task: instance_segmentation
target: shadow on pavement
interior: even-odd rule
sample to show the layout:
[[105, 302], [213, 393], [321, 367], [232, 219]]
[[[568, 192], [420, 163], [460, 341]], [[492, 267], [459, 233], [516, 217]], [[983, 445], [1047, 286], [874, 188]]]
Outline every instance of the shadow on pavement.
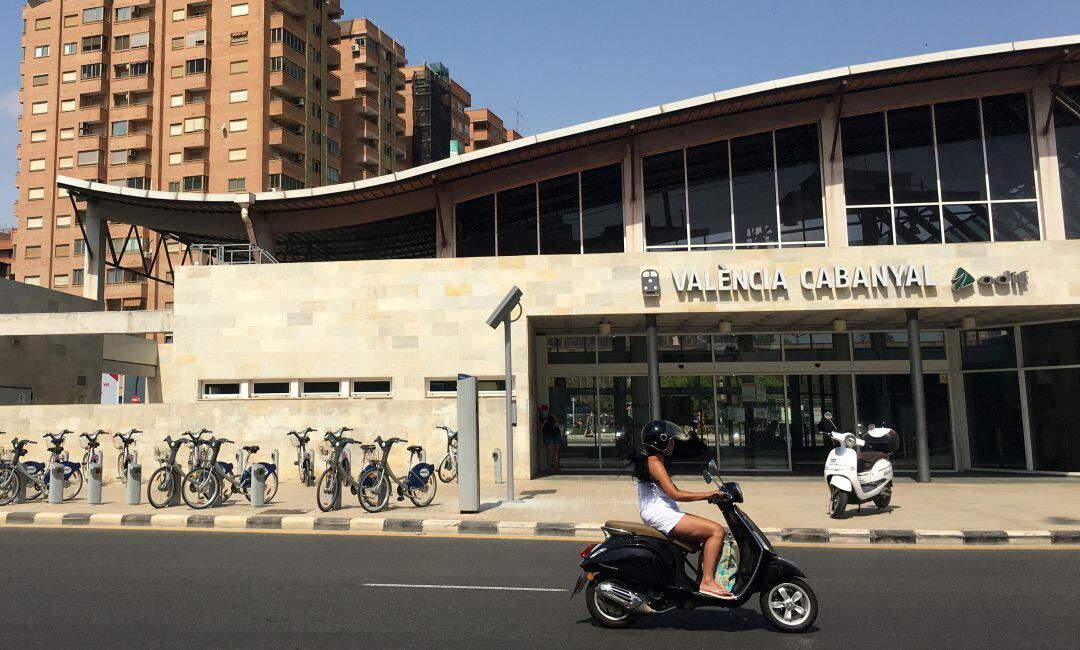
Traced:
[[[628, 630], [670, 630], [731, 632], [750, 631], [765, 629], [772, 630], [758, 611], [750, 608], [740, 608], [732, 610], [677, 610], [664, 613], [642, 616], [638, 618], [629, 626]], [[578, 621], [579, 624], [589, 624], [598, 628], [604, 627], [590, 617]], [[812, 634], [818, 631], [817, 626], [812, 626], [802, 634]]]

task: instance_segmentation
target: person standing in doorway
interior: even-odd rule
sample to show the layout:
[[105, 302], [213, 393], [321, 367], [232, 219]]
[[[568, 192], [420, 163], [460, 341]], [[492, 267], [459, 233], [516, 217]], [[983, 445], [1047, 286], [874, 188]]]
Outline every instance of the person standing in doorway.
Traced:
[[550, 411], [549, 406], [545, 404], [540, 407], [538, 419], [538, 427], [541, 434], [543, 443], [547, 451], [548, 472], [560, 472], [559, 458], [562, 439], [561, 430], [557, 419]]

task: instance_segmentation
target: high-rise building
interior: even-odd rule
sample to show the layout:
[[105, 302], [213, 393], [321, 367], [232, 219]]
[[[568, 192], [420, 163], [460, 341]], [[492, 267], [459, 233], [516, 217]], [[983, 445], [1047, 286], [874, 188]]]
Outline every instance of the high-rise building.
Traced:
[[465, 150], [470, 151], [479, 150], [509, 141], [508, 133], [501, 118], [489, 109], [484, 108], [466, 110], [470, 128], [470, 144]]
[[452, 154], [464, 153], [470, 142], [468, 117], [465, 112], [471, 101], [471, 94], [450, 77], [450, 72], [442, 63], [435, 63], [405, 67], [404, 72], [406, 82], [405, 99], [406, 148], [409, 166], [416, 166], [447, 158]]
[[4, 279], [9, 277], [13, 255], [12, 234], [12, 229], [0, 229], [0, 279]]
[[[164, 0], [31, 0], [23, 6], [22, 112], [17, 187], [14, 276], [16, 280], [72, 292], [81, 292], [84, 248], [76, 204], [56, 188], [55, 177], [59, 174], [134, 188], [187, 192], [249, 192], [307, 187], [337, 182], [342, 178], [341, 119], [334, 106], [340, 93], [339, 25], [334, 21], [342, 16], [339, 0], [196, 1]], [[152, 231], [114, 227], [108, 259], [119, 258], [119, 264], [107, 272], [106, 305], [109, 309], [163, 308], [171, 303], [171, 286], [146, 280], [147, 275], [169, 280], [164, 250], [172, 250], [174, 264], [181, 262], [176, 247], [159, 247]]]
[[407, 165], [405, 112], [406, 104], [404, 93], [406, 86], [404, 68], [407, 62], [404, 47], [366, 18], [339, 22], [343, 37], [337, 47], [342, 61], [341, 77], [342, 93], [338, 108], [341, 114], [342, 143], [346, 151], [342, 172], [342, 181], [359, 180], [404, 169]]

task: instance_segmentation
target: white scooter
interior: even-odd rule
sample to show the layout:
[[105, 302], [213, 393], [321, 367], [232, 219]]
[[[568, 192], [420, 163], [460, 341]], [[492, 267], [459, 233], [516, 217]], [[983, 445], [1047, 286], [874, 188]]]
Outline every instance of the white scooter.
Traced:
[[872, 501], [879, 510], [890, 505], [892, 494], [893, 468], [888, 456], [899, 448], [899, 436], [893, 429], [885, 427], [873, 427], [865, 435], [852, 433], [830, 432], [831, 437], [839, 445], [830, 452], [825, 465], [824, 476], [830, 491], [828, 514], [833, 518], [840, 518], [849, 503], [859, 505]]

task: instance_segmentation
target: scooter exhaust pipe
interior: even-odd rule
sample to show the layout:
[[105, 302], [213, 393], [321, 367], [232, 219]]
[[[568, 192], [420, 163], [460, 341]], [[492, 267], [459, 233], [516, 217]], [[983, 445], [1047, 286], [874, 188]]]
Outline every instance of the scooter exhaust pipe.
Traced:
[[[642, 607], [645, 603], [643, 599], [637, 594], [630, 590], [608, 582], [603, 582], [598, 587], [600, 596], [612, 603], [628, 610], [633, 611]], [[653, 612], [650, 607], [647, 613]]]

